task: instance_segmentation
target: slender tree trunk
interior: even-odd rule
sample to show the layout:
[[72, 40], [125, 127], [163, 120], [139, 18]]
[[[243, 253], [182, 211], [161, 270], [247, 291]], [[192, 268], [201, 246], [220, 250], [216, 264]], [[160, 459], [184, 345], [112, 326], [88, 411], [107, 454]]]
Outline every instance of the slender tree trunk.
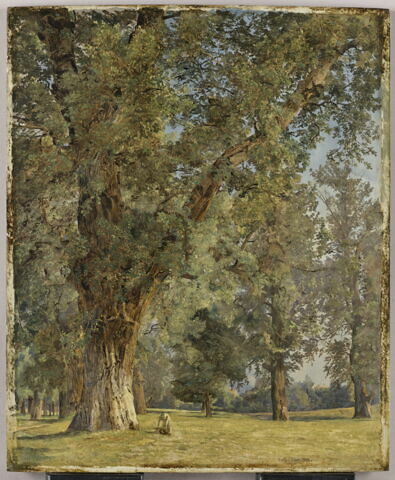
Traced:
[[31, 409], [31, 420], [38, 420], [42, 418], [43, 404], [43, 403], [42, 399], [40, 399], [38, 391], [34, 391]]
[[144, 384], [144, 378], [140, 369], [139, 369], [137, 365], [134, 367], [133, 378], [133, 389], [134, 401], [135, 409], [137, 414], [146, 414], [147, 408], [145, 399]]
[[82, 355], [78, 352], [70, 359], [68, 359], [65, 371], [65, 376], [66, 378], [62, 388], [59, 392], [58, 410], [59, 418], [62, 419], [75, 413], [77, 407], [81, 400], [83, 385], [83, 368]]
[[27, 402], [27, 412], [30, 416], [32, 414], [33, 402], [33, 397], [31, 396], [29, 396]]
[[204, 398], [204, 402], [203, 400], [205, 415], [206, 417], [210, 417], [213, 415], [212, 410], [212, 399], [209, 393], [205, 393]]
[[20, 411], [21, 415], [25, 415], [26, 413], [26, 400], [24, 399], [22, 399], [20, 405]]
[[282, 314], [277, 305], [277, 298], [278, 290], [274, 286], [272, 291], [271, 306], [272, 330], [272, 341], [276, 351], [272, 353], [271, 370], [271, 392], [273, 420], [278, 421], [285, 421], [289, 420], [288, 403], [286, 392], [286, 377], [285, 356], [283, 344], [284, 330], [284, 324]]
[[361, 374], [363, 371], [363, 367], [360, 363], [360, 358], [358, 354], [361, 347], [358, 340], [359, 340], [361, 332], [359, 330], [363, 323], [363, 319], [360, 313], [362, 308], [362, 307], [359, 295], [358, 282], [358, 275], [355, 275], [354, 282], [354, 292], [352, 300], [353, 312], [353, 322], [351, 332], [350, 366], [351, 368], [351, 377], [354, 387], [354, 418], [371, 418], [370, 395], [368, 391], [366, 382]]
[[65, 418], [70, 415], [75, 411], [75, 408], [71, 402], [70, 393], [70, 392], [62, 390], [59, 393], [59, 419], [61, 419]]
[[276, 358], [273, 362], [271, 373], [271, 390], [272, 408], [273, 414], [272, 419], [278, 421], [285, 421], [289, 420], [288, 405], [287, 397], [286, 392], [286, 372], [284, 364], [284, 360], [282, 355], [276, 355]]
[[43, 415], [46, 416], [50, 416], [50, 410], [49, 406], [50, 402], [48, 398], [44, 398], [43, 403]]

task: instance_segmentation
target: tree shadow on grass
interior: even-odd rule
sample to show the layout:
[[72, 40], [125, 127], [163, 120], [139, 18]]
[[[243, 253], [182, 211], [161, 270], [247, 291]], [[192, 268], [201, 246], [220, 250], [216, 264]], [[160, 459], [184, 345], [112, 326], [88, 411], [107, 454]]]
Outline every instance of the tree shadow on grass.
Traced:
[[63, 421], [57, 418], [43, 418], [36, 420], [31, 420], [30, 417], [25, 417], [27, 418], [18, 418], [18, 424], [21, 426], [26, 423], [28, 423], [28, 422], [32, 424], [32, 427], [36, 422], [37, 426], [39, 424], [50, 424], [55, 423], [61, 421]]
[[45, 453], [50, 451], [46, 448], [18, 447], [16, 451], [17, 457], [17, 461], [14, 466], [17, 469], [28, 470], [32, 467], [39, 465], [45, 465], [51, 457]]
[[155, 435], [159, 436], [160, 435], [158, 429], [156, 428], [149, 428], [145, 429], [141, 429], [140, 432], [145, 433], [143, 434]]
[[221, 411], [219, 412], [212, 412], [214, 413], [210, 417], [206, 417], [205, 414], [199, 411], [195, 411], [197, 412], [193, 412], [186, 414], [182, 415], [182, 417], [188, 418], [204, 418], [202, 419], [208, 418], [206, 419], [215, 418], [221, 418], [225, 419], [226, 418], [230, 418], [233, 416], [232, 413], [225, 413]]
[[290, 414], [290, 420], [293, 421], [309, 422], [324, 421], [330, 421], [335, 420], [333, 421], [346, 420], [351, 420], [351, 417], [337, 416], [333, 416], [311, 415], [307, 416], [301, 415], [294, 415]]
[[[290, 414], [290, 421], [304, 422], [308, 422], [327, 421], [352, 420], [352, 418], [339, 415], [335, 416], [331, 416], [329, 415], [325, 416], [321, 415], [298, 415], [296, 411], [294, 415], [291, 411]], [[253, 418], [265, 421], [272, 421], [272, 414], [262, 414], [258, 415], [251, 415]]]
[[17, 440], [44, 440], [57, 439], [75, 436], [85, 432], [74, 432], [62, 431], [64, 432], [60, 432], [48, 434], [31, 435], [19, 436], [18, 435]]

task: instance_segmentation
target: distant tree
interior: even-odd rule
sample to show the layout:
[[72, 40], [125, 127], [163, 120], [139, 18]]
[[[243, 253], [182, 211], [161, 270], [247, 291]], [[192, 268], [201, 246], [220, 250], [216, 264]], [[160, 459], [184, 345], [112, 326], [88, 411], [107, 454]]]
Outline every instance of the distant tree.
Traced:
[[221, 316], [221, 310], [214, 307], [210, 311], [206, 309], [198, 311], [188, 323], [188, 328], [182, 342], [175, 347], [173, 393], [178, 399], [188, 402], [197, 402], [201, 403], [207, 417], [212, 415], [212, 402], [225, 388], [229, 383], [242, 382], [246, 376], [246, 369], [244, 345], [244, 338], [238, 325], [227, 324]]
[[328, 244], [329, 248], [325, 263], [326, 270], [322, 274], [323, 291], [320, 295], [322, 302], [320, 307], [324, 313], [324, 322], [326, 345], [326, 370], [332, 380], [339, 383], [352, 381], [354, 389], [355, 418], [370, 417], [370, 405], [372, 398], [378, 394], [380, 371], [380, 323], [381, 237], [382, 216], [380, 205], [374, 194], [372, 184], [354, 175], [351, 162], [339, 161], [334, 155], [315, 175], [327, 213]]
[[230, 407], [231, 411], [242, 412], [267, 412], [272, 410], [271, 389], [271, 382], [270, 373], [264, 370], [256, 377], [254, 387], [248, 389], [235, 398]]
[[313, 409], [349, 408], [353, 406], [353, 394], [350, 389], [350, 384], [345, 383], [341, 384], [337, 382], [331, 382], [330, 387], [322, 386], [316, 386], [311, 390], [309, 392]]
[[[152, 321], [142, 327], [140, 334], [138, 343], [136, 367], [138, 367], [139, 377], [137, 380], [144, 395], [144, 402], [147, 407], [174, 407], [175, 398], [171, 395], [171, 380], [173, 379], [171, 371], [172, 366], [171, 361], [171, 354], [168, 335], [164, 327], [164, 324], [161, 329], [156, 321]], [[138, 408], [136, 402], [136, 409], [137, 413], [141, 413]], [[140, 399], [142, 395], [140, 390]]]
[[290, 411], [302, 411], [311, 409], [311, 404], [310, 399], [308, 393], [301, 382], [297, 382], [292, 384], [289, 388], [289, 407]]

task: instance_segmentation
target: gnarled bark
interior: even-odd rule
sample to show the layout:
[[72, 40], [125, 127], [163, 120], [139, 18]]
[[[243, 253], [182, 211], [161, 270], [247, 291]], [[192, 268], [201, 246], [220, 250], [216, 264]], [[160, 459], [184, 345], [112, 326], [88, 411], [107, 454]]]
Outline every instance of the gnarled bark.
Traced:
[[[86, 289], [87, 285], [83, 282], [82, 286], [88, 294], [86, 301], [95, 301], [96, 310], [101, 312], [100, 319], [89, 326], [89, 334], [84, 356], [84, 382], [81, 402], [71, 423], [69, 429], [74, 430], [138, 429], [138, 422], [134, 406], [133, 387], [133, 371], [138, 335], [142, 318], [156, 291], [158, 284], [163, 280], [162, 273], [156, 267], [152, 267], [147, 273], [146, 277], [129, 294], [128, 302], [113, 306], [113, 296], [99, 298], [99, 291], [92, 298], [93, 292]], [[82, 292], [81, 299], [85, 299]]]
[[[85, 329], [88, 338], [84, 355], [84, 383], [81, 401], [69, 430], [138, 429], [138, 423], [134, 405], [133, 388], [133, 370], [138, 333], [144, 313], [151, 302], [158, 284], [166, 273], [161, 271], [157, 265], [152, 265], [147, 269], [146, 276], [131, 289], [123, 294], [123, 300], [117, 302], [115, 293], [120, 291], [122, 284], [106, 281], [106, 270], [98, 272], [97, 265], [101, 258], [106, 262], [107, 249], [112, 242], [106, 231], [102, 231], [100, 224], [104, 220], [115, 225], [120, 222], [123, 214], [123, 204], [120, 185], [119, 173], [116, 167], [103, 158], [102, 180], [106, 186], [99, 200], [95, 200], [89, 189], [89, 170], [80, 176], [80, 194], [78, 224], [80, 233], [87, 241], [90, 247], [88, 254], [77, 262], [74, 271], [74, 280], [79, 296], [80, 310], [86, 312], [87, 318]], [[97, 277], [100, 273], [101, 288], [97, 289]]]
[[97, 331], [93, 331], [86, 347], [84, 359], [85, 379], [81, 402], [68, 430], [86, 430], [90, 431], [107, 430], [138, 429], [138, 423], [134, 403], [132, 385], [132, 374], [138, 330], [134, 321], [116, 320], [108, 321], [103, 325], [97, 327]]

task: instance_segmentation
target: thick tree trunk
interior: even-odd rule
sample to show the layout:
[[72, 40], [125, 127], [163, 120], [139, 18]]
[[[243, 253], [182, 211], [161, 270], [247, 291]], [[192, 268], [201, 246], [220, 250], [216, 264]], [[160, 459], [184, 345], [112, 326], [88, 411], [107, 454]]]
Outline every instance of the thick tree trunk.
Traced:
[[132, 384], [132, 374], [138, 330], [136, 323], [119, 320], [107, 321], [107, 322], [91, 334], [90, 339], [86, 347], [84, 362], [84, 384], [81, 402], [68, 430], [86, 430], [90, 431], [109, 430], [138, 429], [137, 415], [135, 411]]
[[285, 421], [289, 420], [288, 405], [286, 390], [286, 372], [284, 362], [282, 355], [276, 355], [276, 359], [273, 361], [271, 373], [271, 388], [272, 410], [273, 413], [272, 418], [277, 421]]
[[203, 402], [205, 414], [206, 417], [210, 417], [213, 415], [212, 410], [212, 399], [210, 394], [209, 393], [205, 393]]
[[31, 420], [38, 420], [42, 418], [43, 404], [43, 403], [42, 399], [40, 399], [38, 391], [34, 391], [33, 399], [31, 409]]
[[145, 414], [147, 410], [144, 387], [144, 378], [140, 369], [135, 365], [133, 375], [133, 392], [135, 409], [137, 414]]
[[90, 190], [90, 178], [98, 175], [96, 170], [81, 172], [78, 223], [79, 232], [87, 241], [90, 248], [86, 257], [77, 261], [74, 270], [75, 285], [79, 294], [79, 303], [81, 311], [85, 312], [87, 320], [85, 326], [88, 340], [85, 346], [84, 361], [84, 382], [81, 400], [69, 429], [78, 430], [137, 429], [138, 425], [133, 396], [133, 368], [138, 334], [142, 318], [154, 295], [158, 285], [167, 274], [154, 264], [147, 268], [146, 275], [125, 291], [122, 281], [118, 284], [116, 280], [108, 281], [107, 278], [114, 277], [110, 266], [110, 272], [97, 268], [102, 258], [104, 265], [108, 260], [108, 251], [111, 247], [112, 237], [108, 235], [108, 230], [102, 228], [102, 222], [118, 225], [122, 218], [124, 206], [120, 186], [120, 175], [118, 167], [104, 156], [96, 160], [101, 163], [101, 179], [106, 186], [99, 201]]

